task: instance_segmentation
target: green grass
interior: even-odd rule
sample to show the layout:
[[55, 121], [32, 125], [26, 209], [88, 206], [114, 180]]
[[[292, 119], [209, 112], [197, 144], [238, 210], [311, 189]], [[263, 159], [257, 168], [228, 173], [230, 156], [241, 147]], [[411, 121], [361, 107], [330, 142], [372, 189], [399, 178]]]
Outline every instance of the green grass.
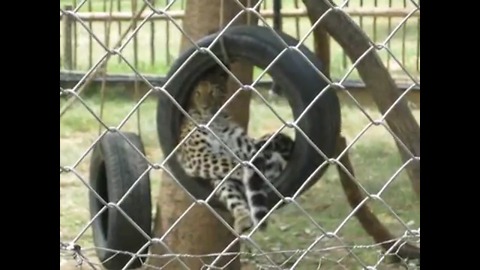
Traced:
[[[371, 193], [377, 193], [402, 164], [391, 135], [381, 126], [373, 126], [352, 146], [350, 157], [360, 183]], [[252, 238], [264, 252], [306, 249], [322, 232], [292, 203], [275, 212], [270, 218], [270, 228], [264, 233], [257, 233]], [[332, 166], [321, 180], [295, 201], [326, 231], [334, 232], [351, 211], [340, 185], [336, 170]], [[80, 103], [76, 103], [60, 120], [60, 147], [61, 166], [70, 166], [77, 163], [98, 136], [98, 122]], [[355, 218], [351, 218], [337, 234], [340, 239], [326, 239], [315, 245], [314, 250], [329, 248], [332, 250], [308, 254], [297, 269], [317, 269], [320, 258], [325, 269], [360, 269], [360, 265], [351, 255], [346, 257], [346, 251], [337, 247], [343, 245], [353, 246], [373, 244], [372, 240], [363, 230]], [[60, 236], [62, 241], [69, 241], [76, 237], [90, 220], [88, 205], [87, 189], [80, 179], [71, 173], [60, 174]], [[420, 225], [419, 202], [413, 193], [408, 177], [405, 172], [401, 172], [381, 196], [400, 218], [412, 229], [418, 229]], [[156, 101], [148, 98], [139, 108], [140, 122], [135, 113], [120, 130], [138, 132], [138, 126], [150, 162], [161, 162], [163, 155], [159, 149], [155, 123]], [[252, 135], [257, 136], [274, 131], [280, 127], [280, 121], [255, 98], [252, 104], [252, 110], [249, 131]], [[135, 106], [136, 101], [108, 96], [103, 106], [104, 110], [102, 118], [107, 126], [117, 126]], [[349, 142], [368, 124], [368, 119], [355, 107], [342, 106], [343, 134]], [[377, 201], [373, 201], [369, 203], [377, 217], [396, 235], [402, 235], [405, 229], [386, 207]], [[374, 264], [379, 257], [379, 249], [357, 247], [352, 250], [366, 265]], [[291, 113], [284, 100], [278, 99], [271, 102], [280, 115], [288, 120], [292, 118]], [[88, 182], [89, 154], [75, 166], [80, 176]], [[91, 230], [87, 229], [78, 242], [84, 250], [93, 247]], [[89, 107], [99, 116], [101, 103], [99, 98], [94, 96], [84, 99]], [[155, 202], [159, 186], [159, 172], [155, 171], [150, 174], [152, 182], [152, 200]], [[278, 263], [284, 262], [290, 255], [272, 254], [271, 259]], [[374, 119], [381, 117], [377, 111], [365, 109]], [[265, 259], [255, 258], [256, 264], [266, 264]], [[283, 266], [288, 267], [296, 260], [292, 259]], [[419, 121], [419, 111], [414, 111], [415, 118]], [[254, 257], [243, 256], [253, 263]], [[92, 252], [89, 259], [95, 256]], [[299, 258], [297, 253], [293, 258]]]
[[[113, 56], [108, 63], [108, 72], [115, 73], [130, 73], [133, 71], [126, 62], [130, 63], [138, 72], [162, 75], [166, 74], [171, 64], [179, 53], [181, 33], [173, 24], [162, 21], [146, 22], [122, 51], [123, 59], [118, 56]], [[408, 72], [415, 77], [419, 77], [417, 60], [419, 56], [417, 48], [418, 42], [418, 18], [412, 16], [395, 34], [390, 40], [388, 46], [392, 53], [406, 69], [407, 73], [393, 59], [386, 50], [380, 50], [379, 55], [394, 77], [398, 79], [405, 79]], [[74, 48], [74, 70], [87, 70], [105, 54], [104, 50], [79, 23], [75, 28], [76, 36], [73, 40]], [[377, 43], [382, 43], [401, 22], [403, 18], [378, 18], [375, 23], [373, 17], [364, 17], [360, 23], [360, 18], [354, 17], [354, 21], [359, 24], [368, 36]], [[308, 36], [304, 44], [313, 51], [313, 37], [309, 33], [312, 23], [306, 18], [298, 19], [299, 31], [297, 32], [296, 22], [295, 18], [284, 18], [283, 31], [298, 39]], [[331, 74], [334, 79], [343, 78], [352, 65], [336, 42], [332, 40], [331, 45]], [[112, 22], [110, 33], [109, 48], [113, 45], [128, 26], [130, 22]], [[95, 22], [87, 25], [99, 40], [106, 43], [106, 24], [102, 22]], [[88, 4], [91, 3], [93, 11], [103, 11], [104, 2], [109, 4], [109, 1], [93, 0], [86, 3], [79, 11], [88, 11]], [[121, 11], [129, 11], [131, 7], [131, 1], [121, 0]], [[64, 43], [63, 26], [61, 22], [60, 29], [61, 58], [63, 57]], [[294, 7], [294, 1], [283, 1], [283, 7], [286, 9]], [[360, 78], [355, 69], [348, 79], [356, 80]], [[388, 7], [388, 1], [380, 0], [376, 3], [381, 7]], [[182, 8], [179, 0], [172, 6], [172, 10]], [[364, 1], [364, 6], [373, 6], [374, 0]], [[359, 1], [350, 1], [350, 7], [355, 7], [359, 5]], [[402, 3], [394, 1], [394, 7], [403, 7]], [[61, 7], [72, 1], [63, 0], [60, 3]], [[164, 1], [159, 1], [156, 6], [163, 7]], [[272, 19], [267, 19], [268, 25], [273, 26]], [[117, 1], [114, 1], [114, 9], [118, 8]], [[299, 8], [304, 6], [299, 0]], [[181, 26], [182, 22], [178, 19], [177, 23]], [[268, 0], [268, 8], [271, 8], [271, 4]], [[408, 8], [413, 7], [409, 3]], [[81, 2], [77, 1], [74, 6]]]

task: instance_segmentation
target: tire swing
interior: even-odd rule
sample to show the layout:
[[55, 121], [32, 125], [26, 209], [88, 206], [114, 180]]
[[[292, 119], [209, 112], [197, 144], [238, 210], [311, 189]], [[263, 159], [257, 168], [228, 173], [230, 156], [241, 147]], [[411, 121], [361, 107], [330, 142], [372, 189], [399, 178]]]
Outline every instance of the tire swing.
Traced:
[[[329, 158], [334, 156], [337, 139], [340, 133], [341, 118], [339, 101], [334, 89], [330, 87], [320, 95], [319, 94], [328, 84], [305, 58], [315, 65], [321, 71], [322, 65], [318, 58], [305, 46], [301, 45], [297, 48], [305, 55], [303, 56], [295, 49], [287, 49], [269, 69], [268, 73], [282, 88], [291, 108], [295, 119], [304, 113], [297, 125], [310, 140]], [[157, 130], [161, 147], [165, 157], [173, 152], [179, 141], [181, 119], [185, 116], [171, 99], [172, 96], [185, 110], [190, 95], [196, 83], [206, 71], [219, 64], [206, 52], [199, 51], [193, 46], [178, 57], [167, 74], [167, 82], [164, 87], [171, 97], [160, 91], [157, 112]], [[284, 42], [290, 46], [297, 46], [299, 41], [290, 36], [280, 32], [276, 34], [270, 29], [262, 26], [248, 26], [242, 25], [229, 27], [210, 49], [219, 59], [228, 59], [233, 62], [240, 59], [260, 68], [265, 69], [286, 48]], [[300, 192], [302, 193], [318, 181], [328, 166], [319, 166], [326, 160], [308, 142], [300, 131], [295, 130], [295, 142], [291, 158], [283, 172], [277, 179], [271, 179], [271, 182], [283, 196], [290, 197], [309, 179], [307, 184]], [[212, 189], [198, 180], [187, 176], [175, 157], [171, 156], [167, 162], [170, 171], [189, 192], [198, 199], [204, 199], [211, 193]], [[209, 47], [217, 37], [217, 33], [205, 37], [197, 42], [198, 47]], [[273, 206], [280, 200], [274, 191], [270, 190], [268, 194], [268, 201], [269, 207]], [[307, 113], [303, 111], [309, 106]], [[283, 42], [278, 37], [282, 38]]]
[[[136, 253], [148, 240], [124, 215], [128, 216], [132, 221], [148, 235], [151, 235], [151, 198], [149, 173], [144, 174], [148, 166], [144, 158], [128, 143], [126, 139], [145, 155], [144, 146], [139, 136], [134, 133], [117, 131], [105, 134], [94, 147], [90, 164], [90, 185], [104, 201], [116, 203], [123, 198], [125, 193], [129, 191], [129, 193], [118, 206], [123, 210], [123, 215], [116, 207], [108, 208], [100, 216], [96, 217], [97, 213], [105, 206], [93, 192], [89, 192], [90, 215], [93, 220], [92, 225], [93, 238], [98, 258], [106, 269], [122, 269], [132, 259], [131, 255], [116, 252], [125, 252]], [[142, 265], [143, 261], [137, 258], [130, 265], [128, 269], [136, 268]], [[143, 177], [130, 192], [131, 187], [141, 175]], [[141, 254], [146, 254], [148, 249]]]

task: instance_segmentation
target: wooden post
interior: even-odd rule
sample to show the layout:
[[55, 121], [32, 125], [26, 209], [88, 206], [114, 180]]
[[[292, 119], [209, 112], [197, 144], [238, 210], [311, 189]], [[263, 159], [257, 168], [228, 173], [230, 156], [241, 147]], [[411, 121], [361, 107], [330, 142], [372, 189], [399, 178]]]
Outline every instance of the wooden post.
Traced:
[[281, 8], [282, 10], [281, 0], [274, 0], [273, 3], [273, 9], [274, 13], [273, 18], [273, 28], [277, 30], [282, 30], [282, 21]]
[[[71, 17], [67, 14], [66, 13], [63, 17], [64, 31], [64, 58], [63, 56], [64, 62], [64, 69], [71, 70], [73, 69], [72, 48], [72, 24]], [[68, 11], [74, 10], [73, 9], [72, 5], [66, 5], [64, 9]]]
[[[320, 22], [313, 31], [314, 43], [314, 51], [316, 55], [322, 62], [324, 66], [324, 73], [328, 78], [330, 75], [330, 39], [329, 35], [324, 26], [322, 22]], [[307, 9], [307, 14], [310, 20], [312, 25], [315, 23], [318, 18], [313, 14], [311, 9]]]
[[[198, 255], [187, 258], [182, 257], [178, 258], [191, 269], [201, 269], [206, 264], [212, 263], [216, 256], [200, 256], [202, 255], [222, 252], [231, 242], [235, 240], [235, 236], [215, 217], [207, 207], [195, 205], [181, 220], [165, 238], [164, 243], [176, 254]], [[163, 173], [153, 233], [154, 237], [162, 237], [165, 231], [169, 229], [184, 213], [192, 203], [191, 199], [177, 184], [169, 175]], [[193, 40], [197, 40], [209, 33], [219, 30], [221, 0], [187, 0], [185, 11], [185, 19], [183, 23], [183, 29]], [[249, 107], [250, 95], [246, 92], [237, 96], [228, 108], [234, 120], [247, 128], [249, 113], [244, 110]], [[146, 262], [146, 268], [153, 267], [159, 267], [163, 269], [184, 269], [178, 260], [171, 261], [171, 257], [163, 259], [153, 256], [156, 254], [160, 255], [166, 252], [165, 248], [159, 244], [151, 245], [150, 253], [152, 254]], [[230, 66], [232, 71], [242, 83], [251, 83], [253, 72], [252, 66], [244, 63], [236, 63]], [[221, 269], [236, 270], [240, 269], [240, 262], [237, 256], [221, 256], [215, 265]], [[238, 6], [234, 1], [224, 0], [223, 21], [224, 26], [240, 11]], [[219, 214], [230, 224], [232, 224], [232, 218], [227, 212], [216, 209]], [[182, 51], [191, 46], [189, 41], [183, 36], [181, 46]], [[230, 80], [229, 87], [230, 94], [239, 88]], [[244, 24], [247, 20], [247, 16], [242, 16], [234, 24]], [[227, 252], [238, 252], [240, 245], [236, 244]], [[250, 0], [242, 0], [244, 5]]]
[[324, 75], [328, 77], [330, 77], [330, 61], [331, 57], [330, 50], [330, 38], [328, 33], [322, 25], [320, 24], [315, 28], [313, 32], [314, 40], [314, 51], [317, 56], [322, 61], [324, 68]]
[[[165, 49], [166, 59], [167, 65], [170, 65], [172, 60], [171, 58], [170, 49], [170, 22], [171, 21], [167, 20], [165, 22]], [[166, 3], [164, 4], [168, 5], [169, 1], [170, 0], [166, 0]], [[184, 3], [184, 1], [182, 1], [182, 6]]]
[[[282, 31], [282, 19], [281, 8], [282, 10], [281, 0], [274, 0], [273, 3], [273, 28], [278, 31]], [[272, 87], [271, 91], [277, 95], [281, 95], [281, 90], [278, 84], [273, 81]]]

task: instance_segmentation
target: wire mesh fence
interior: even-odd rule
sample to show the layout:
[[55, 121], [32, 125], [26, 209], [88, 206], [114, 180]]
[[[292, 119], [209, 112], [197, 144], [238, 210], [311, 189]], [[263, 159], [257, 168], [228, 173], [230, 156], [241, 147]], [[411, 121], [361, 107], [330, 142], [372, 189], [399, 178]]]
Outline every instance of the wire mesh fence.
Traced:
[[[388, 20], [387, 33], [380, 42], [377, 30], [373, 30], [370, 45], [361, 57], [351, 62], [343, 56], [331, 60], [342, 63], [337, 71], [331, 71], [340, 78], [334, 81], [323, 75], [327, 87], [317, 90], [319, 99], [328, 88], [343, 92], [352, 106], [342, 106], [342, 134], [348, 141], [346, 148], [326, 160], [318, 167], [332, 166], [319, 181], [303, 192], [293, 190], [291, 196], [283, 196], [274, 185], [267, 185], [280, 197], [266, 216], [270, 226], [264, 231], [259, 231], [257, 225], [248, 233], [238, 233], [210, 202], [215, 195], [213, 191], [206, 199], [197, 199], [166, 163], [175, 157], [176, 153], [162, 153], [159, 146], [155, 124], [158, 95], [166, 96], [188, 119], [196, 120], [167, 90], [174, 74], [162, 86], [151, 82], [145, 75], [149, 69], [142, 66], [137, 53], [130, 55], [128, 48], [133, 47], [134, 52], [150, 49], [151, 64], [155, 65], [156, 53], [165, 52], [142, 38], [144, 32], [158, 33], [152, 20], [160, 16], [169, 26], [167, 32], [191, 41], [193, 48], [195, 39], [189, 36], [173, 11], [186, 7], [184, 1], [141, 1], [73, 1], [68, 10], [62, 1], [60, 10], [63, 26], [73, 24], [78, 29], [65, 31], [83, 31], [90, 41], [86, 46], [65, 46], [65, 48], [77, 48], [78, 52], [62, 52], [69, 60], [62, 65], [72, 68], [85, 60], [86, 74], [73, 88], [60, 88], [61, 104], [60, 224], [60, 265], [66, 269], [67, 265], [82, 266], [88, 269], [103, 269], [105, 262], [121, 255], [128, 257], [124, 270], [141, 257], [144, 269], [153, 269], [190, 269], [188, 259], [196, 259], [202, 262], [202, 269], [240, 269], [234, 267], [235, 261], [239, 261], [243, 269], [371, 269], [420, 268], [416, 261], [399, 259], [396, 255], [405, 243], [420, 246], [420, 233], [418, 201], [408, 182], [408, 167], [420, 160], [419, 153], [414, 153], [400, 135], [393, 131], [389, 118], [413, 88], [419, 88], [419, 51], [409, 55], [406, 48], [396, 51], [391, 42], [396, 37], [409, 35], [407, 24], [419, 16], [420, 4], [412, 0], [402, 2], [406, 13], [402, 13], [398, 21]], [[223, 105], [222, 110], [238, 96], [248, 91], [251, 95], [251, 112], [247, 135], [255, 139], [267, 134], [284, 132], [296, 139], [300, 136], [311, 144], [320, 155], [324, 155], [306, 135], [285, 98], [273, 99], [258, 85], [286, 49], [265, 68], [254, 70], [252, 83], [243, 84], [234, 71], [225, 70], [236, 82], [234, 94]], [[382, 112], [364, 106], [342, 85], [359, 67], [361, 61], [372, 51], [383, 56], [382, 60], [389, 69], [394, 65], [408, 84], [406, 90]], [[224, 249], [214, 252], [193, 254], [179, 252], [166, 241], [171, 232], [181, 226], [182, 220], [197, 205], [203, 205], [235, 237]], [[141, 159], [145, 167], [135, 166], [138, 173], [117, 197], [113, 198], [112, 186], [100, 188], [92, 183], [91, 163], [95, 150], [110, 134], [118, 134], [116, 143], [124, 148], [127, 154]], [[170, 176], [174, 182], [193, 201], [176, 220], [169, 221], [160, 236], [139, 225], [126, 209], [147, 199], [153, 205], [157, 205], [162, 173]], [[147, 90], [124, 99], [103, 88], [98, 95], [87, 96], [82, 93], [95, 74], [106, 75], [107, 69], [116, 68], [110, 63], [120, 63], [136, 76], [137, 80], [148, 86]], [[113, 211], [122, 217], [130, 227], [137, 231], [142, 243], [136, 251], [112, 250], [94, 245], [92, 224], [101, 220], [100, 230], [108, 231], [111, 221], [102, 221], [105, 214], [111, 218]], [[367, 203], [378, 218], [394, 232], [395, 237], [386, 241], [373, 240], [355, 217]], [[122, 21], [138, 15], [139, 21], [132, 20], [127, 27], [118, 24], [118, 30], [105, 18], [103, 29], [95, 28], [91, 20], [80, 13], [87, 7], [91, 10], [99, 6], [111, 16], [114, 9], [121, 10], [127, 4], [133, 13], [122, 20], [122, 14], [116, 14]], [[252, 5], [244, 6], [246, 2], [231, 0], [239, 11], [236, 15], [250, 14], [277, 36], [269, 20], [255, 8], [269, 6], [268, 1], [247, 1]], [[364, 196], [356, 207], [349, 205], [335, 170], [349, 175]], [[315, 26], [324, 19], [323, 15], [313, 25], [284, 23], [297, 29], [298, 45], [288, 47], [306, 57], [298, 48], [311, 39]], [[131, 199], [136, 189], [145, 184], [151, 185], [151, 197]], [[197, 47], [196, 52], [209, 55], [219, 63], [223, 61], [209, 47]], [[337, 2], [330, 12], [345, 12], [353, 1]], [[108, 157], [108, 150], [100, 154], [102, 167], [116, 158], [129, 162], [126, 157]], [[216, 134], [211, 123], [196, 123], [195, 127]], [[141, 136], [141, 146], [123, 133], [128, 130]], [[345, 165], [344, 158], [349, 154], [355, 169], [355, 174]], [[163, 253], [146, 252], [154, 244], [163, 247]], [[237, 166], [248, 165], [261, 172], [248, 157], [247, 161], [237, 162]], [[115, 173], [98, 171], [101, 179], [111, 177]], [[98, 203], [97, 213], [91, 213], [93, 197]], [[108, 259], [99, 259], [99, 251], [109, 251]], [[227, 22], [219, 37], [232, 26]], [[168, 49], [166, 59], [176, 60]], [[128, 165], [124, 164], [118, 170], [125, 173]], [[419, 109], [412, 112], [419, 122]], [[218, 262], [226, 257], [228, 262], [219, 266]], [[94, 45], [99, 47], [98, 54], [92, 53]], [[176, 207], [174, 202], [159, 207]], [[152, 209], [151, 216], [158, 215], [157, 209]], [[239, 251], [231, 248], [241, 242]], [[237, 152], [224, 143], [230, 153]], [[155, 263], [152, 258], [161, 259], [162, 264]], [[407, 157], [398, 155], [399, 150], [405, 152]], [[78, 42], [63, 38], [64, 43]], [[317, 74], [323, 74], [318, 68], [314, 68]], [[89, 55], [80, 60], [78, 55]], [[149, 176], [151, 181], [147, 183], [145, 176]], [[181, 140], [175, 148], [180, 148]], [[296, 0], [292, 5], [299, 6]], [[126, 238], [118, 241], [130, 241]]]

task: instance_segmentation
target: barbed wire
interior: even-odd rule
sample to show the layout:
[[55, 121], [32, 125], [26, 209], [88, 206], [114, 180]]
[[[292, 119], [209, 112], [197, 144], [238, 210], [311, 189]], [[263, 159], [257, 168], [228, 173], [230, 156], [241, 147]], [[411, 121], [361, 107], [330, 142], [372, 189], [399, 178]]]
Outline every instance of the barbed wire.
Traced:
[[[303, 259], [317, 261], [319, 260], [318, 255], [325, 254], [321, 259], [339, 264], [348, 257], [348, 253], [335, 260], [325, 257], [330, 252], [345, 250], [358, 250], [360, 249], [367, 250], [371, 249], [381, 257], [384, 253], [379, 248], [384, 244], [402, 241], [411, 241], [419, 243], [419, 236], [408, 236], [405, 234], [404, 236], [379, 243], [360, 245], [355, 244], [339, 246], [332, 246], [320, 248], [308, 249], [289, 249], [272, 251], [260, 252], [246, 251], [198, 254], [173, 253], [140, 255], [130, 252], [98, 247], [84, 248], [77, 244], [66, 243], [60, 242], [60, 249], [64, 257], [74, 259], [77, 265], [81, 266], [84, 262], [93, 269], [98, 269], [95, 267], [101, 267], [101, 263], [93, 262], [87, 258], [93, 256], [96, 250], [101, 250], [114, 252], [113, 257], [119, 254], [125, 254], [133, 257], [136, 256], [140, 258], [149, 258], [166, 259], [191, 258], [202, 259], [211, 258], [219, 256], [240, 256], [243, 263], [251, 263], [263, 267], [267, 269], [272, 266], [261, 262], [260, 259], [268, 255], [284, 255], [285, 261], [277, 262], [279, 266], [286, 264], [294, 257], [306, 252], [310, 255]], [[152, 265], [147, 265], [153, 269], [163, 269], [160, 267], [156, 267]], [[316, 254], [316, 258], [311, 256]]]
[[[190, 269], [181, 259], [188, 258], [196, 258], [202, 260], [206, 269], [225, 269], [226, 265], [222, 267], [215, 266], [220, 257], [232, 256], [231, 262], [240, 256], [242, 262], [252, 264], [258, 269], [293, 269], [303, 262], [308, 261], [317, 263], [320, 270], [322, 263], [328, 262], [344, 267], [342, 263], [348, 257], [364, 269], [374, 269], [398, 248], [409, 240], [416, 240], [419, 245], [420, 230], [413, 230], [382, 197], [383, 192], [392, 184], [411, 162], [419, 160], [388, 126], [385, 120], [387, 116], [413, 87], [421, 85], [389, 48], [391, 39], [415, 12], [419, 11], [419, 5], [412, 0], [414, 7], [381, 43], [372, 42], [364, 54], [354, 61], [340, 81], [334, 82], [314, 65], [299, 49], [312, 34], [316, 26], [331, 12], [342, 12], [349, 1], [345, 1], [338, 6], [333, 6], [312, 25], [296, 46], [288, 46], [256, 8], [265, 1], [259, 0], [254, 7], [244, 6], [239, 0], [234, 0], [240, 10], [225, 26], [210, 46], [206, 48], [199, 47], [195, 42], [168, 12], [176, 1], [171, 1], [163, 8], [159, 8], [149, 1], [144, 1], [144, 8], [149, 13], [134, 27], [130, 26], [128, 34], [118, 40], [111, 48], [107, 47], [96, 32], [76, 14], [88, 0], [83, 0], [72, 10], [60, 10], [61, 16], [69, 16], [87, 32], [105, 52], [93, 66], [89, 68], [82, 79], [70, 89], [60, 87], [60, 96], [69, 98], [83, 108], [105, 129], [80, 155], [71, 165], [60, 165], [60, 175], [71, 174], [89, 191], [93, 193], [103, 206], [96, 216], [86, 223], [70, 243], [60, 242], [60, 252], [63, 257], [73, 259], [78, 267], [85, 265], [93, 269], [101, 269], [101, 264], [90, 258], [96, 255], [85, 255], [100, 249], [112, 252], [112, 257], [122, 254], [137, 258], [155, 258], [168, 259], [165, 265], [177, 260], [184, 269]], [[247, 234], [239, 235], [217, 212], [209, 203], [218, 187], [204, 200], [198, 200], [189, 192], [166, 166], [168, 160], [172, 158], [181, 145], [195, 130], [182, 139], [171, 153], [165, 153], [165, 157], [159, 162], [152, 161], [135, 146], [129, 139], [122, 135], [124, 140], [147, 162], [148, 167], [117, 202], [107, 202], [93, 188], [79, 167], [87, 158], [99, 141], [109, 132], [118, 133], [143, 103], [155, 93], [165, 95], [181, 112], [183, 116], [194, 122], [197, 128], [206, 130], [216, 138], [238, 162], [236, 169], [244, 165], [255, 169], [279, 198], [279, 202], [269, 211], [266, 218], [279, 208], [281, 203], [287, 203], [307, 219], [319, 235], [305, 248], [286, 249], [271, 251], [260, 245], [253, 237], [258, 228], [254, 228]], [[314, 172], [293, 196], [286, 197], [272, 184], [252, 162], [257, 154], [247, 161], [241, 160], [215, 133], [211, 127], [214, 120], [242, 91], [249, 91], [257, 96], [262, 104], [281, 122], [281, 126], [275, 130], [274, 135], [289, 127], [305, 139], [327, 162], [321, 165], [336, 164], [349, 175], [350, 173], [342, 164], [340, 160], [372, 126], [382, 126], [402, 149], [411, 155], [411, 159], [403, 163], [383, 185], [377, 193], [371, 193], [352, 175], [358, 185], [367, 196], [368, 200], [378, 201], [401, 226], [404, 231], [404, 235], [388, 241], [367, 245], [348, 244], [348, 240], [343, 239], [338, 235], [347, 222], [352, 219], [361, 205], [344, 217], [333, 231], [324, 228], [298, 201], [300, 195], [309, 182], [313, 180]], [[176, 99], [166, 90], [175, 74], [161, 86], [155, 86], [123, 55], [123, 51], [154, 14], [165, 16], [176, 28], [196, 49], [195, 53], [207, 53], [234, 79], [238, 88], [225, 102], [209, 123], [199, 124], [182, 107]], [[245, 85], [229, 70], [212, 50], [216, 42], [221, 42], [221, 37], [233, 24], [234, 19], [246, 14], [251, 14], [267, 27], [285, 47], [251, 84]], [[348, 97], [369, 122], [336, 158], [328, 158], [298, 125], [318, 98], [331, 88], [338, 89], [346, 93]], [[153, 171], [161, 171], [170, 175], [173, 181], [194, 201], [160, 237], [151, 237], [148, 232], [144, 232], [123, 210], [121, 204], [145, 176]], [[320, 89], [316, 97], [294, 121], [285, 120], [271, 103], [256, 87], [259, 82], [287, 50], [294, 50], [306, 60], [309, 64], [327, 83], [325, 89]], [[346, 80], [364, 58], [373, 51], [386, 51], [412, 81], [411, 85], [379, 119], [375, 119], [343, 85]], [[108, 125], [80, 94], [90, 78], [112, 56], [118, 56], [149, 88], [122, 120], [114, 128]], [[221, 252], [205, 254], [184, 254], [174, 253], [164, 242], [167, 235], [175, 229], [181, 221], [195, 205], [203, 205], [237, 237]], [[90, 228], [95, 218], [113, 207], [122, 214], [130, 224], [140, 231], [145, 239], [145, 244], [137, 253], [95, 247], [83, 249], [77, 242]], [[378, 258], [373, 266], [367, 265], [354, 251], [373, 249]], [[168, 250], [163, 254], [139, 254], [153, 243], [159, 243]], [[319, 248], [315, 246], [325, 239], [333, 239], [341, 245]], [[242, 243], [247, 250], [236, 252], [227, 251], [236, 243]], [[345, 252], [339, 259], [327, 258], [328, 254], [337, 251]], [[388, 243], [393, 245], [387, 252], [381, 252], [379, 248]], [[60, 112], [60, 118], [64, 117], [70, 107], [64, 106]], [[144, 265], [156, 269], [163, 269], [153, 265]], [[225, 182], [233, 171], [221, 180]], [[206, 257], [212, 262], [206, 264]]]

